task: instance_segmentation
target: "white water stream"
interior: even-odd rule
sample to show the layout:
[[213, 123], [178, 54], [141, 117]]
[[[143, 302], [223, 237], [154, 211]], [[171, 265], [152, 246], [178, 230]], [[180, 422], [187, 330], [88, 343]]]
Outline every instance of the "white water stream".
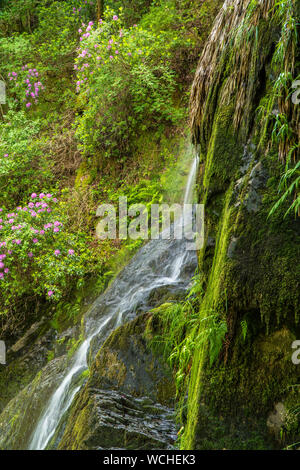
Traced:
[[[80, 386], [73, 385], [77, 376], [88, 368], [87, 357], [91, 344], [95, 341], [98, 349], [110, 333], [119, 326], [132, 319], [140, 312], [145, 312], [154, 306], [153, 301], [153, 293], [162, 288], [166, 288], [171, 292], [184, 291], [187, 287], [196, 265], [196, 252], [186, 250], [186, 240], [167, 240], [160, 239], [151, 241], [139, 250], [130, 262], [116, 278], [108, 290], [97, 299], [86, 316], [86, 339], [79, 348], [70, 367], [60, 385], [49, 400], [37, 424], [29, 444], [28, 448], [34, 450], [44, 450], [55, 433], [61, 419], [70, 406]], [[194, 189], [197, 170], [198, 158], [196, 157], [193, 161], [188, 177], [184, 199], [184, 203], [191, 203]], [[184, 223], [182, 218], [179, 223]]]

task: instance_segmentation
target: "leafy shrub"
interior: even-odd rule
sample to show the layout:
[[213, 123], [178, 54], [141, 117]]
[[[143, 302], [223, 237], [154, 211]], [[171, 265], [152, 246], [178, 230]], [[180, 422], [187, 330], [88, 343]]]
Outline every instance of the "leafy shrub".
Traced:
[[33, 294], [55, 299], [68, 294], [76, 281], [78, 289], [82, 284], [85, 276], [100, 267], [101, 260], [94, 250], [94, 256], [90, 254], [89, 245], [91, 241], [86, 234], [80, 233], [74, 234], [65, 229], [68, 223], [65, 214], [61, 213], [57, 199], [50, 194], [39, 194], [33, 193], [28, 204], [18, 207], [11, 213], [0, 208], [0, 274], [1, 292], [0, 296], [1, 304], [8, 307], [24, 294]]
[[163, 38], [139, 27], [124, 28], [122, 19], [107, 9], [105, 21], [101, 20], [98, 26], [91, 22], [79, 29], [81, 36], [81, 44], [75, 66], [77, 73], [77, 91], [79, 95], [79, 101], [86, 111], [77, 120], [77, 135], [82, 144], [82, 148], [86, 154], [93, 153], [100, 151], [103, 157], [126, 157], [131, 153], [134, 147], [134, 138], [149, 128], [157, 128], [164, 123], [176, 123], [181, 114], [174, 106], [173, 99], [176, 85], [175, 76], [168, 64], [168, 43], [162, 47]]
[[19, 69], [29, 60], [31, 52], [31, 43], [29, 35], [25, 34], [12, 37], [6, 37], [0, 38], [0, 63], [2, 79], [7, 81], [8, 73], [14, 71], [15, 69]]
[[19, 32], [25, 32], [23, 31], [31, 32], [35, 19], [35, 8], [39, 2], [36, 0], [1, 0], [0, 5], [0, 35], [7, 35], [8, 33]]
[[8, 207], [14, 204], [19, 204], [29, 193], [32, 187], [42, 186], [44, 181], [49, 187], [52, 175], [42, 150], [42, 142], [38, 138], [38, 134], [40, 130], [40, 122], [37, 120], [30, 120], [23, 111], [19, 112], [15, 112], [12, 110], [5, 116], [5, 120], [0, 125], [0, 177], [1, 193], [0, 198], [1, 208], [4, 205]]

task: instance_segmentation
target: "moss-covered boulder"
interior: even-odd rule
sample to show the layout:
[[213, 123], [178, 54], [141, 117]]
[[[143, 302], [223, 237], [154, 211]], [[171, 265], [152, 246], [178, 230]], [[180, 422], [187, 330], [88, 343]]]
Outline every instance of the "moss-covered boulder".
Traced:
[[98, 353], [91, 367], [89, 380], [73, 402], [65, 431], [58, 449], [109, 449], [113, 448], [134, 449], [154, 449], [167, 448], [172, 445], [176, 437], [175, 425], [173, 418], [174, 392], [174, 385], [169, 369], [161, 364], [157, 358], [153, 356], [145, 338], [145, 329], [151, 318], [149, 315], [142, 315], [135, 320], [119, 328], [111, 334]]
[[49, 351], [55, 339], [55, 332], [49, 325], [47, 318], [43, 317], [41, 320], [28, 325], [28, 329], [14, 341], [6, 341], [7, 349], [6, 365], [0, 365], [0, 412], [3, 410], [7, 403], [23, 389], [27, 385], [33, 380], [35, 376], [47, 363]]
[[65, 373], [65, 369], [67, 364], [67, 358], [63, 356], [52, 361], [43, 368], [36, 376], [33, 381], [11, 400], [0, 415], [0, 449], [7, 450], [22, 450], [27, 449], [32, 434], [43, 411], [49, 399], [60, 383]]
[[286, 443], [298, 442], [299, 434], [297, 410], [300, 399], [300, 391], [296, 381], [296, 368], [291, 359], [291, 345], [295, 337], [287, 328], [283, 328], [267, 336], [261, 334], [256, 338], [245, 341], [240, 337], [233, 347], [232, 356], [227, 364], [220, 365], [211, 369], [207, 368], [202, 376], [201, 397], [197, 426], [195, 432], [195, 447], [202, 449], [272, 449], [281, 447]]

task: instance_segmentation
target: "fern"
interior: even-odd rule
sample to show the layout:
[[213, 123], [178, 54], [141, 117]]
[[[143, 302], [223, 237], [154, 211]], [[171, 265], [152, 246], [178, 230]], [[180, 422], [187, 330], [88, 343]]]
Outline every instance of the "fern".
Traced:
[[277, 201], [272, 208], [268, 216], [269, 217], [273, 215], [286, 201], [290, 197], [292, 197], [295, 193], [295, 199], [286, 212], [284, 216], [285, 218], [293, 210], [295, 215], [299, 214], [300, 210], [300, 196], [299, 192], [300, 180], [300, 161], [298, 161], [294, 167], [290, 168], [292, 156], [300, 144], [297, 144], [292, 147], [289, 152], [286, 163], [285, 170], [280, 180], [278, 188], [278, 192], [283, 194]]
[[219, 354], [221, 350], [224, 339], [227, 332], [227, 326], [226, 321], [220, 320], [219, 315], [214, 312], [211, 312], [210, 315], [202, 319], [200, 323], [200, 332], [197, 337], [197, 343], [209, 342], [209, 357], [210, 367], [212, 366]]

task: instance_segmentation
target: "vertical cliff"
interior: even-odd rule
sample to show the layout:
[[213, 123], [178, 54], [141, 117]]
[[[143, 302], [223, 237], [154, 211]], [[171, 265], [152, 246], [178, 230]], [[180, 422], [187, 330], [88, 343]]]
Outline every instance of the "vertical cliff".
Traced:
[[[295, 186], [270, 217], [270, 211], [279, 200], [278, 185], [285, 170], [294, 169], [298, 161], [299, 143], [299, 106], [293, 103], [291, 97], [292, 83], [299, 73], [299, 50], [297, 41], [299, 36], [299, 3], [291, 1], [277, 2], [272, 1], [226, 0], [216, 20], [198, 65], [191, 96], [191, 115], [194, 143], [198, 145], [201, 161], [199, 180], [199, 200], [206, 205], [206, 245], [199, 254], [200, 272], [204, 294], [200, 302], [199, 325], [193, 333], [196, 344], [188, 389], [187, 418], [181, 448], [267, 448], [276, 446], [276, 440], [281, 447], [299, 441], [300, 368], [291, 361], [293, 340], [300, 338], [299, 315], [298, 261], [299, 257], [299, 220], [294, 212], [298, 197]], [[198, 341], [206, 322], [201, 321], [212, 310], [227, 324], [227, 334], [217, 362], [210, 368], [208, 359], [208, 345]]]

